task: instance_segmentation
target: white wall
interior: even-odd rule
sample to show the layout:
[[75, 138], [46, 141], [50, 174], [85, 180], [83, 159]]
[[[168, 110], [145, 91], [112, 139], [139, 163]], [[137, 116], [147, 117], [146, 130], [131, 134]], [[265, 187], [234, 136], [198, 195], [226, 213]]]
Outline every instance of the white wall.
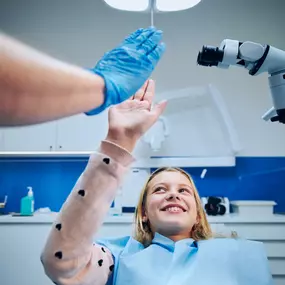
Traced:
[[[201, 4], [190, 10], [181, 12], [155, 15], [155, 25], [164, 31], [164, 39], [167, 44], [167, 52], [153, 76], [157, 81], [158, 91], [187, 87], [191, 85], [203, 85], [211, 83], [217, 86], [224, 96], [231, 113], [243, 146], [242, 156], [285, 156], [285, 126], [262, 121], [261, 116], [271, 105], [271, 99], [268, 92], [267, 74], [254, 78], [248, 75], [246, 70], [233, 68], [229, 71], [202, 67], [196, 65], [197, 54], [203, 44], [218, 45], [225, 37], [242, 41], [247, 40], [270, 44], [285, 50], [285, 37], [284, 33], [285, 19], [284, 15], [285, 1], [281, 0], [266, 1], [258, 0], [202, 0]], [[150, 25], [150, 15], [142, 13], [119, 12], [108, 7], [100, 0], [51, 0], [47, 1], [31, 0], [0, 0], [0, 29], [56, 57], [87, 67], [94, 65], [104, 52], [113, 47], [127, 34], [140, 27], [144, 27]]]

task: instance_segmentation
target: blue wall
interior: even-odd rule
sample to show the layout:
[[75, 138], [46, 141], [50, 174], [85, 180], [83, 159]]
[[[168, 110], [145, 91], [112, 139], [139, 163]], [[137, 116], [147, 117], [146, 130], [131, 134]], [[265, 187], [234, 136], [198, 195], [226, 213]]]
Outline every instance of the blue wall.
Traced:
[[[79, 176], [86, 166], [87, 159], [78, 159], [70, 158], [60, 159], [56, 158], [44, 159], [16, 159], [14, 158], [6, 159], [0, 158], [0, 200], [2, 201], [7, 194], [8, 196], [7, 212], [18, 212], [20, 208], [20, 199], [27, 194], [27, 186], [32, 186], [34, 190], [35, 200], [35, 208], [44, 207], [49, 207], [54, 211], [58, 211], [70, 192]], [[222, 196], [226, 196], [233, 200], [248, 199], [261, 200], [275, 200], [278, 204], [275, 210], [277, 212], [285, 212], [285, 157], [238, 157], [236, 167], [217, 167], [208, 169], [205, 179], [199, 179], [202, 168], [189, 168], [185, 170], [193, 175], [201, 196], [207, 196], [211, 195]]]

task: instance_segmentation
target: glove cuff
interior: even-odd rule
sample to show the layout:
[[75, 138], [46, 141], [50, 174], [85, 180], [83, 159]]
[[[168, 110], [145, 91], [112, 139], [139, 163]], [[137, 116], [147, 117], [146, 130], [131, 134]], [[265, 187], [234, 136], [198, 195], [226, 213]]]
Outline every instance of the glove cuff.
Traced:
[[86, 115], [91, 116], [96, 115], [102, 112], [111, 105], [112, 101], [111, 103], [110, 97], [108, 93], [108, 90], [110, 90], [109, 84], [104, 75], [94, 69], [88, 69], [88, 70], [97, 75], [103, 78], [105, 83], [104, 94], [104, 102], [98, 107], [89, 111], [85, 112]]

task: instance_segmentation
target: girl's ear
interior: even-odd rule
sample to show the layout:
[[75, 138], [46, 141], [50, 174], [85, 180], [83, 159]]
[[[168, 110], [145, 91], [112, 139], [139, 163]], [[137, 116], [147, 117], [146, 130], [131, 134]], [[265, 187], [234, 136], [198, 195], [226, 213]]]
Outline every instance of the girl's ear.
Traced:
[[196, 220], [196, 224], [199, 224], [201, 220], [201, 218], [198, 214]]
[[148, 220], [148, 219], [145, 209], [142, 209], [142, 220], [143, 222], [147, 222]]

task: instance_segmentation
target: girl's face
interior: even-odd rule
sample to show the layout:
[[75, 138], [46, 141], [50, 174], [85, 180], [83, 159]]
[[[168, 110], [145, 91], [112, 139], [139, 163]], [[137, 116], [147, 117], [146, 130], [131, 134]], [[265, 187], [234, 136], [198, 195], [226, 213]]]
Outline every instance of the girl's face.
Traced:
[[147, 190], [145, 210], [143, 218], [143, 221], [149, 222], [151, 229], [153, 233], [157, 232], [167, 237], [177, 240], [190, 237], [190, 235], [193, 225], [197, 223], [197, 207], [195, 197], [195, 191], [189, 179], [179, 171], [163, 171], [155, 176], [149, 183]]

